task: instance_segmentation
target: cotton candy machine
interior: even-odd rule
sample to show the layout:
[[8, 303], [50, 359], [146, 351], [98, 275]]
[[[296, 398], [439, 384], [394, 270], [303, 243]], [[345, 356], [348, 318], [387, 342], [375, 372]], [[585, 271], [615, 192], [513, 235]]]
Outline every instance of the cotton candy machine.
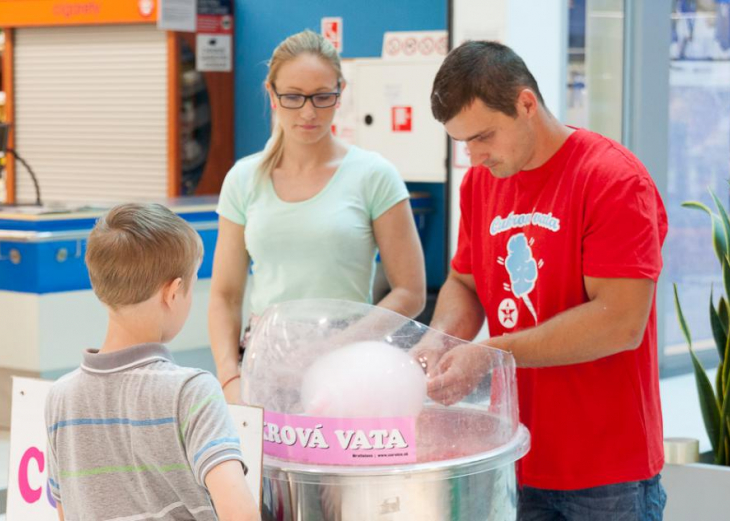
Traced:
[[[529, 450], [529, 433], [518, 421], [514, 358], [508, 353], [460, 341], [390, 311], [364, 304], [325, 299], [295, 301], [273, 306], [263, 314], [253, 332], [242, 366], [242, 396], [244, 403], [264, 407], [264, 484], [262, 506], [264, 520], [303, 521], [383, 521], [508, 520], [516, 518], [515, 462]], [[457, 380], [438, 380], [449, 359], [469, 362], [451, 365]], [[442, 365], [423, 361], [439, 359]]]

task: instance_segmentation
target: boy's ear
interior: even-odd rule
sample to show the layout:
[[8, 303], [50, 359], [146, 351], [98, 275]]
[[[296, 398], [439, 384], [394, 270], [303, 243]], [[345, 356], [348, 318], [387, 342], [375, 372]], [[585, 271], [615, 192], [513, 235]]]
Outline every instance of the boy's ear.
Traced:
[[182, 284], [182, 278], [179, 277], [165, 284], [162, 289], [162, 295], [163, 301], [166, 305], [171, 306], [174, 302], [175, 299]]

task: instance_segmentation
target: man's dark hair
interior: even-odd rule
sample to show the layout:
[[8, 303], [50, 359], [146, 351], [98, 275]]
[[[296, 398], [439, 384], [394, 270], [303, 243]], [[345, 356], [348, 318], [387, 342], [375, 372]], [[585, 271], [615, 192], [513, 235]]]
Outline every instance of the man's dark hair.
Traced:
[[479, 98], [490, 109], [499, 111], [511, 117], [517, 117], [516, 101], [521, 89], [528, 88], [534, 92], [540, 103], [544, 106], [544, 102], [535, 79], [521, 58], [510, 48], [500, 43], [488, 41], [468, 41], [451, 51], [445, 59], [435, 78], [431, 95], [431, 104], [433, 116], [442, 123], [449, 121], [463, 109]]

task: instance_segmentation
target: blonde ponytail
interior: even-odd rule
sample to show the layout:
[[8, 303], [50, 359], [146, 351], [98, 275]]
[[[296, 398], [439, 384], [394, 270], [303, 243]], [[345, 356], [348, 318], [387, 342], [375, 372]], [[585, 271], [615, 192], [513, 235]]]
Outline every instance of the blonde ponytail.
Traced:
[[[274, 84], [278, 72], [283, 64], [294, 59], [302, 54], [307, 53], [317, 56], [330, 63], [337, 75], [338, 83], [342, 81], [342, 75], [340, 57], [333, 45], [321, 35], [310, 30], [306, 30], [290, 36], [280, 43], [274, 51], [269, 62], [269, 70], [266, 80], [269, 84]], [[284, 135], [282, 127], [277, 121], [272, 130], [272, 135], [269, 143], [263, 152], [263, 156], [257, 172], [262, 176], [270, 176], [281, 160], [284, 146]]]
[[284, 143], [284, 137], [283, 130], [280, 124], [276, 122], [273, 129], [271, 138], [264, 151], [262, 160], [258, 168], [258, 172], [261, 177], [270, 176], [273, 171], [279, 163], [283, 155]]

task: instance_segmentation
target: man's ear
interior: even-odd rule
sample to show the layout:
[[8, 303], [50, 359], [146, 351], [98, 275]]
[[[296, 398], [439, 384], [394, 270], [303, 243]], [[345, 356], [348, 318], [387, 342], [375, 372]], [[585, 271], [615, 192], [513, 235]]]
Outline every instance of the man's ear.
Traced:
[[182, 284], [182, 278], [179, 277], [165, 284], [162, 289], [162, 294], [163, 302], [168, 306], [172, 306], [177, 296]]
[[528, 88], [523, 88], [518, 95], [516, 103], [516, 108], [519, 114], [529, 117], [533, 117], [538, 112], [539, 101], [533, 91]]

